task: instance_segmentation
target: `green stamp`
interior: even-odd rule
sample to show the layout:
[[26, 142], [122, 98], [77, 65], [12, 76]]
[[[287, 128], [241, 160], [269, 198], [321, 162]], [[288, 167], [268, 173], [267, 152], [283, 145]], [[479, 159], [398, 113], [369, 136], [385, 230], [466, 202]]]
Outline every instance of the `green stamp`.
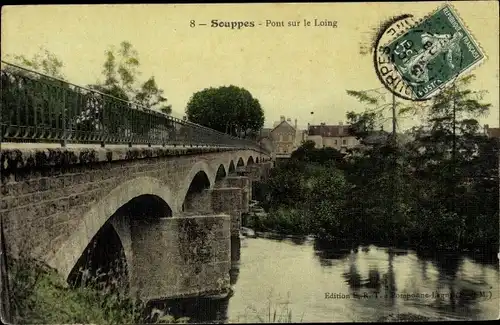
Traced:
[[403, 80], [412, 91], [416, 100], [425, 100], [437, 94], [439, 90], [451, 83], [459, 76], [467, 72], [482, 62], [486, 57], [479, 46], [453, 9], [449, 5], [445, 5], [430, 16], [395, 39], [385, 46], [385, 51], [390, 57], [391, 61]]

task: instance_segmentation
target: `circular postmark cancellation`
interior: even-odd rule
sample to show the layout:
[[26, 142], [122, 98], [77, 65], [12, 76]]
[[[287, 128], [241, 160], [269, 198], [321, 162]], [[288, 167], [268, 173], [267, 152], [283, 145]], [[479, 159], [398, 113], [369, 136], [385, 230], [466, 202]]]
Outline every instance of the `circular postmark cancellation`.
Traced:
[[402, 77], [395, 68], [391, 59], [390, 48], [383, 46], [394, 39], [395, 36], [406, 30], [416, 23], [412, 15], [406, 14], [391, 19], [382, 25], [374, 45], [373, 57], [375, 69], [377, 76], [383, 85], [397, 96], [404, 99], [414, 100], [413, 92], [409, 86], [404, 82]]
[[382, 83], [397, 96], [404, 99], [416, 101], [422, 101], [427, 100], [438, 94], [440, 90], [452, 83], [458, 77], [466, 73], [484, 61], [486, 57], [480, 47], [461, 21], [459, 17], [449, 5], [445, 5], [417, 24], [411, 15], [405, 15], [389, 24], [381, 33], [374, 48], [374, 63], [377, 74]]

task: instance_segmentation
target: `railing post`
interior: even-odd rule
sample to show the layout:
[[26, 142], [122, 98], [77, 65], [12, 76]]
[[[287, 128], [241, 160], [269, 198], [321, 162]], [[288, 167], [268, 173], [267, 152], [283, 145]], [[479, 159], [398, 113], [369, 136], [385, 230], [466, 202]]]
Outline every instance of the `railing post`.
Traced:
[[62, 147], [66, 147], [67, 141], [66, 136], [67, 138], [67, 132], [66, 113], [66, 97], [67, 93], [68, 92], [64, 91], [63, 99], [62, 116], [62, 126], [63, 130], [62, 134], [61, 145]]

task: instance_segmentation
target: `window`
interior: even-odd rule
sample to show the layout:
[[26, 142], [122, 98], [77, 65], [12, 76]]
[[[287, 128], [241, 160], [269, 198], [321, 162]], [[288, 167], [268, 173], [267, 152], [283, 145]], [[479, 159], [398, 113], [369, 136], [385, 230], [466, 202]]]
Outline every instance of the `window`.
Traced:
[[337, 145], [338, 143], [338, 141], [336, 140], [334, 140], [334, 144]]
[[346, 145], [347, 144], [347, 140], [343, 139], [342, 142], [343, 145]]

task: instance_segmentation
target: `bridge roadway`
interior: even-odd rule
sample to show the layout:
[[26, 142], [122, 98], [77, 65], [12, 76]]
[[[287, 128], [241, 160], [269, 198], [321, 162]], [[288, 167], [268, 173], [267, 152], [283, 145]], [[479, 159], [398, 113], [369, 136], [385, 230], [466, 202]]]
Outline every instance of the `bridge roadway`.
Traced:
[[81, 268], [88, 274], [96, 274], [98, 268], [104, 271], [111, 269], [113, 260], [122, 268], [117, 283], [142, 299], [149, 300], [204, 295], [219, 295], [229, 292], [231, 267], [234, 263], [234, 238], [239, 234], [241, 213], [247, 211], [251, 193], [251, 182], [266, 176], [272, 164], [268, 153], [262, 152], [258, 148], [221, 146], [217, 147], [147, 146], [67, 144], [64, 148], [57, 144], [9, 143], [3, 141], [0, 145], [1, 180], [0, 215], [8, 258], [32, 257], [42, 261], [59, 272], [70, 283], [82, 281]]

